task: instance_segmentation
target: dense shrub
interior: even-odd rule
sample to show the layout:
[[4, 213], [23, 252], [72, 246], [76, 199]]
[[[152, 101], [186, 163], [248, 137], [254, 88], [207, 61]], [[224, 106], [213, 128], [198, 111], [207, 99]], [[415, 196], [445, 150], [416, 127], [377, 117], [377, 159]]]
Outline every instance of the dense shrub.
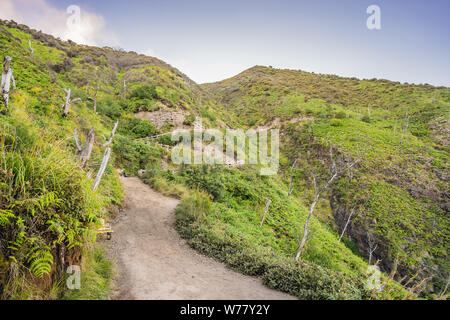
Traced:
[[151, 99], [156, 99], [158, 98], [158, 94], [156, 88], [156, 86], [152, 85], [148, 85], [146, 84], [133, 89], [130, 95], [131, 98], [144, 99], [153, 100]]
[[216, 118], [216, 117], [212, 111], [208, 108], [204, 107], [203, 109], [202, 107], [201, 116], [204, 118], [206, 118], [210, 120], [211, 122], [215, 122]]
[[133, 140], [128, 137], [121, 134], [116, 134], [113, 150], [116, 156], [117, 165], [123, 168], [127, 173], [136, 174], [139, 169], [144, 169], [150, 163], [159, 163], [164, 151], [163, 149], [149, 145], [142, 141]]
[[114, 99], [110, 96], [100, 99], [97, 103], [97, 112], [110, 118], [115, 120], [116, 119], [120, 117], [123, 111], [121, 105]]
[[347, 117], [347, 116], [346, 112], [342, 111], [341, 111], [335, 114], [335, 116], [336, 119], [343, 119]]
[[[198, 205], [207, 201], [204, 195], [197, 193], [183, 198], [176, 210], [176, 228], [194, 249], [225, 263], [235, 270], [251, 276], [262, 276], [263, 280], [269, 287], [280, 290], [293, 295], [301, 299], [361, 299], [365, 297], [366, 293], [361, 279], [351, 278], [346, 275], [327, 269], [305, 261], [297, 262], [292, 258], [280, 256], [269, 248], [257, 248], [248, 246], [243, 238], [230, 237], [221, 232], [215, 232], [216, 226], [208, 224], [206, 217], [212, 213], [208, 209], [211, 205], [203, 206]], [[198, 210], [199, 207], [204, 209]]]
[[355, 279], [304, 261], [297, 262], [293, 259], [283, 258], [271, 262], [263, 276], [264, 283], [268, 285], [269, 287], [283, 291], [303, 299], [323, 300], [348, 299], [363, 299], [367, 293], [365, 292], [362, 279]]
[[190, 115], [186, 116], [183, 122], [183, 124], [189, 126], [193, 124], [195, 120], [196, 119], [194, 114], [188, 114]]
[[220, 174], [220, 169], [212, 167], [205, 165], [200, 166], [192, 166], [184, 167], [180, 174], [180, 175], [186, 179], [186, 184], [193, 188], [198, 188], [208, 193], [212, 196], [215, 201], [222, 199], [225, 193], [223, 185]]
[[137, 138], [141, 138], [150, 137], [158, 134], [159, 132], [152, 123], [151, 121], [139, 119], [137, 118], [131, 117], [129, 118], [121, 118], [123, 119], [119, 128], [119, 132], [132, 137]]
[[329, 123], [331, 126], [338, 127], [343, 125], [342, 120], [338, 119], [331, 119]]
[[362, 121], [366, 123], [370, 123], [371, 122], [371, 118], [367, 115], [366, 115], [362, 117], [361, 120]]
[[60, 73], [70, 71], [70, 69], [74, 67], [74, 64], [71, 59], [67, 59], [67, 58], [60, 63], [55, 64], [49, 63], [49, 68], [54, 71], [58, 73]]
[[171, 146], [175, 146], [177, 143], [176, 141], [172, 141], [171, 134], [165, 134], [167, 135], [163, 135], [159, 137], [158, 138], [158, 142], [163, 145]]

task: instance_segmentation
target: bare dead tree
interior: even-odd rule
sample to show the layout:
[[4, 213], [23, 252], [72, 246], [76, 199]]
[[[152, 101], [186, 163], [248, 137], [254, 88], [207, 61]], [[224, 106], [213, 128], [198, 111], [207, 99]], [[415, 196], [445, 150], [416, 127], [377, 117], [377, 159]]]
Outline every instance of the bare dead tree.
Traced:
[[316, 178], [314, 174], [313, 177], [314, 199], [310, 207], [308, 215], [304, 226], [304, 230], [302, 239], [298, 248], [297, 253], [295, 259], [298, 261], [301, 255], [303, 249], [306, 243], [308, 237], [309, 227], [310, 220], [313, 214], [315, 206], [318, 202], [323, 191], [325, 191], [335, 179], [349, 168], [353, 167], [359, 160], [359, 159], [350, 164], [345, 170], [338, 170], [336, 163], [333, 157], [333, 147], [330, 142], [330, 148], [329, 153], [331, 164], [331, 176], [325, 184], [321, 187], [317, 187]]
[[[410, 299], [417, 299], [421, 292], [425, 290], [427, 284], [433, 277], [425, 277], [411, 286], [412, 282], [422, 274], [423, 270], [424, 269], [420, 269], [405, 283], [402, 282], [409, 276], [405, 276], [397, 282], [399, 284], [409, 292], [409, 294], [404, 296], [403, 300]], [[393, 266], [390, 273], [377, 290], [377, 293], [381, 293], [387, 288], [389, 283], [394, 281], [394, 278], [397, 273], [399, 261], [395, 258]], [[394, 289], [391, 285], [385, 294], [389, 297], [390, 292]], [[376, 266], [379, 262], [379, 259], [375, 264]]]
[[89, 74], [89, 79], [86, 85], [85, 90], [85, 94], [88, 95], [89, 93], [89, 86], [92, 82], [95, 83], [91, 86], [94, 90], [93, 95], [88, 96], [87, 99], [93, 102], [93, 107], [94, 113], [97, 113], [97, 102], [98, 92], [102, 89], [103, 77], [102, 75], [97, 72], [97, 68], [94, 72]]
[[288, 191], [288, 196], [290, 196], [293, 192], [294, 188], [293, 190], [293, 176], [291, 175], [290, 177]]
[[127, 98], [126, 97], [127, 89], [126, 81], [124, 78], [123, 85], [123, 99]]
[[436, 103], [437, 101], [436, 97], [437, 93], [437, 90], [435, 90], [433, 96], [433, 103]]
[[114, 125], [113, 129], [109, 138], [107, 142], [102, 145], [102, 147], [105, 147], [112, 143], [114, 136], [118, 126], [119, 121], [118, 119]]
[[446, 284], [442, 289], [438, 295], [437, 295], [435, 300], [446, 300], [449, 296], [449, 294], [447, 294], [448, 287], [450, 282], [450, 277], [448, 278], [447, 279]]
[[[99, 79], [98, 81], [97, 79], [96, 84], [94, 91], [94, 95], [92, 97], [88, 97], [89, 100], [93, 101], [93, 107], [94, 113], [98, 114], [97, 113], [97, 99], [98, 93], [100, 89]], [[87, 86], [86, 88], [86, 95], [87, 93]]]
[[369, 257], [368, 264], [370, 265], [372, 260], [373, 254], [377, 248], [378, 244], [377, 246], [376, 240], [371, 236], [369, 231], [367, 231], [367, 242], [369, 246], [368, 251]]
[[260, 228], [263, 225], [264, 221], [270, 205], [272, 201], [270, 200], [272, 199], [268, 199], [268, 201], [266, 203], [264, 212], [260, 223]]
[[110, 155], [111, 150], [108, 146], [108, 148], [106, 148], [105, 152], [100, 168], [94, 181], [93, 190], [95, 191], [98, 187], [108, 163]]
[[408, 130], [409, 124], [409, 117], [407, 112], [406, 115], [405, 121], [402, 125], [401, 132], [401, 139], [400, 144], [402, 149], [403, 145], [404, 135], [407, 130]]
[[[111, 152], [111, 148], [107, 147], [105, 151], [104, 156], [102, 160], [102, 162], [96, 177], [94, 181], [93, 190], [95, 191], [98, 187], [102, 178], [110, 157]], [[111, 133], [110, 137], [107, 142], [102, 145], [102, 147], [105, 147], [111, 144], [118, 126], [119, 120], [117, 120]]]
[[81, 167], [84, 168], [86, 167], [88, 162], [90, 159], [95, 139], [94, 127], [89, 130], [83, 149], [81, 146], [79, 142], [76, 129], [74, 130], [75, 142], [77, 147], [78, 153], [77, 157], [81, 163]]
[[[291, 174], [290, 179], [288, 190], [288, 196], [290, 196], [292, 194], [293, 190], [293, 174]], [[293, 163], [291, 169], [292, 170], [294, 169], [296, 164], [298, 160], [298, 158], [296, 158]]]
[[94, 109], [94, 113], [97, 113], [97, 97], [99, 89], [99, 83], [97, 80], [97, 82], [94, 94], [93, 100], [94, 104], [93, 109]]
[[81, 98], [75, 98], [71, 100], [71, 89], [64, 89], [66, 88], [62, 89], [66, 92], [66, 98], [65, 102], [62, 106], [63, 112], [63, 117], [66, 117], [68, 114], [69, 113], [71, 104], [78, 101], [81, 101]]
[[7, 111], [9, 103], [9, 97], [10, 85], [11, 81], [12, 81], [14, 89], [16, 89], [16, 85], [12, 69], [10, 66], [12, 59], [10, 56], [6, 56], [4, 59], [3, 63], [3, 67], [1, 83], [1, 89], [2, 99], [5, 106], [5, 109], [0, 112], [5, 115]]
[[338, 241], [340, 242], [343, 236], [344, 235], [348, 225], [351, 219], [353, 214], [354, 214], [355, 210], [356, 209], [352, 208], [349, 214], [346, 222], [343, 229]]

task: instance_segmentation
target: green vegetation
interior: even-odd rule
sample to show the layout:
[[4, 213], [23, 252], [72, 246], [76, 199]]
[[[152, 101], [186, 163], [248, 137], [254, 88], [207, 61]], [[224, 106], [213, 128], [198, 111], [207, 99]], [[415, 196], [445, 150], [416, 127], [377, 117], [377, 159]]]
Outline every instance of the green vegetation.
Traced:
[[[123, 194], [116, 168], [135, 175], [144, 169], [143, 180], [162, 193], [182, 199], [176, 213], [176, 227], [191, 246], [243, 273], [262, 277], [267, 285], [305, 299], [385, 299], [418, 298], [409, 289], [430, 276], [421, 297], [435, 298], [444, 286], [450, 270], [447, 256], [449, 239], [448, 196], [448, 126], [450, 90], [426, 85], [410, 85], [381, 80], [361, 80], [289, 70], [255, 67], [224, 81], [199, 86], [180, 72], [158, 59], [111, 49], [82, 46], [59, 40], [26, 27], [0, 21], [0, 56], [11, 55], [17, 86], [11, 93], [9, 115], [0, 117], [0, 298], [35, 299], [106, 299], [114, 268], [94, 242], [101, 219], [108, 219], [112, 207], [121, 205]], [[281, 132], [280, 169], [278, 176], [260, 176], [258, 166], [177, 166], [170, 163], [170, 133], [174, 126], [169, 120], [161, 127], [135, 117], [136, 112], [158, 110], [185, 113], [184, 126], [192, 126], [197, 116], [202, 118], [204, 127], [278, 127]], [[311, 220], [309, 239], [299, 262], [294, 259], [314, 194], [312, 176], [321, 186], [329, 175], [330, 161], [328, 152], [330, 143], [334, 146], [335, 159], [340, 168], [359, 158], [358, 164], [340, 176], [324, 193]], [[377, 243], [373, 259], [378, 261], [388, 285], [380, 293], [366, 289], [368, 261], [368, 234]], [[95, 145], [87, 167], [82, 170], [75, 154], [74, 129], [83, 143], [90, 128], [95, 128]], [[98, 191], [92, 191], [92, 183], [102, 159], [106, 142], [117, 119], [120, 123], [112, 145], [113, 153]], [[81, 264], [84, 276], [82, 291], [65, 291], [65, 268], [70, 264]], [[73, 104], [67, 118], [61, 116], [64, 88], [72, 88], [72, 96], [83, 100]], [[341, 241], [340, 235], [352, 209], [355, 213]], [[35, 53], [32, 57], [27, 47], [30, 33]], [[406, 289], [400, 285], [402, 277], [412, 280]], [[267, 200], [271, 200], [266, 217], [260, 226]], [[387, 276], [398, 263], [397, 275]], [[156, 139], [143, 139], [160, 134]]]
[[[80, 264], [88, 269], [90, 255], [95, 254], [92, 244], [96, 237], [96, 230], [100, 225], [100, 218], [108, 218], [108, 207], [121, 204], [123, 191], [114, 168], [114, 158], [110, 161], [99, 190], [92, 192], [92, 178], [88, 178], [87, 171], [97, 172], [103, 153], [101, 147], [96, 145], [86, 171], [82, 170], [75, 156], [74, 129], [78, 130], [80, 139], [84, 142], [85, 134], [91, 126], [96, 129], [98, 142], [108, 135], [112, 127], [112, 122], [94, 115], [85, 104], [73, 104], [68, 118], [62, 118], [60, 108], [63, 102], [63, 88], [74, 87], [60, 76], [69, 69], [57, 68], [58, 76], [53, 65], [46, 66], [45, 62], [57, 63], [57, 48], [35, 45], [36, 56], [31, 57], [24, 44], [28, 36], [17, 29], [1, 26], [0, 51], [2, 57], [8, 54], [12, 56], [18, 90], [13, 90], [10, 97], [10, 108], [7, 115], [0, 118], [0, 267], [0, 286], [1, 298], [24, 299], [61, 298], [66, 290], [64, 281], [66, 268], [69, 264]], [[72, 94], [78, 95], [83, 91], [75, 89]]]
[[113, 263], [105, 258], [105, 254], [103, 250], [99, 248], [92, 248], [83, 254], [83, 260], [80, 267], [83, 271], [81, 279], [80, 289], [74, 289], [65, 291], [65, 295], [61, 299], [70, 300], [106, 300], [110, 298], [111, 292], [111, 280], [114, 274]]
[[[375, 255], [384, 271], [389, 272], [398, 260], [398, 280], [404, 275], [408, 278], [419, 272], [419, 279], [432, 278], [426, 290], [439, 291], [447, 280], [450, 268], [447, 257], [449, 240], [448, 199], [447, 191], [449, 185], [444, 172], [448, 172], [449, 155], [448, 142], [445, 126], [449, 119], [450, 93], [449, 88], [395, 83], [385, 80], [361, 80], [314, 74], [299, 71], [254, 67], [232, 78], [219, 82], [205, 85], [229, 111], [229, 117], [245, 126], [256, 125], [277, 126], [281, 129], [282, 141], [282, 153], [289, 157], [283, 165], [281, 174], [287, 177], [294, 176], [294, 195], [308, 203], [312, 193], [311, 172], [326, 178], [329, 166], [328, 149], [331, 142], [337, 149], [337, 158], [348, 163], [352, 160], [359, 159], [358, 165], [332, 185], [324, 197], [330, 200], [318, 208], [316, 215], [324, 224], [330, 224], [336, 232], [341, 232], [351, 210], [355, 209], [359, 213], [352, 220], [344, 241], [352, 251], [365, 258], [368, 254], [367, 232], [374, 237], [378, 246]], [[290, 168], [296, 160], [296, 168]]]
[[[362, 278], [351, 277], [342, 273], [335, 272], [306, 261], [296, 262], [291, 258], [281, 256], [270, 246], [256, 246], [248, 241], [257, 240], [256, 227], [251, 237], [246, 236], [251, 232], [241, 232], [238, 226], [233, 223], [234, 229], [231, 225], [230, 217], [233, 213], [228, 213], [228, 217], [221, 219], [216, 216], [224, 213], [217, 210], [224, 210], [210, 202], [209, 197], [198, 192], [183, 199], [177, 210], [177, 227], [182, 236], [188, 239], [189, 244], [199, 251], [227, 264], [232, 268], [245, 274], [256, 276], [262, 276], [266, 284], [273, 288], [278, 289], [296, 296], [302, 299], [360, 299], [365, 297]], [[234, 213], [235, 218], [239, 216]]]

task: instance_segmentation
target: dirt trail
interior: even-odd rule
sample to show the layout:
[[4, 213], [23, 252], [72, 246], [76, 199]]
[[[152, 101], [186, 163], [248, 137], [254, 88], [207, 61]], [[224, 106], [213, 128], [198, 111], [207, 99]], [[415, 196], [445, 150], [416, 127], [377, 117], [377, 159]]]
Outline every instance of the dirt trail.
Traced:
[[237, 273], [229, 269], [224, 265], [193, 250], [178, 234], [174, 227], [174, 210], [178, 203], [175, 199], [169, 198], [157, 193], [138, 179], [133, 177], [122, 178], [126, 195], [125, 202], [126, 208], [113, 223], [114, 232], [111, 240], [106, 242], [108, 254], [116, 261], [118, 277], [115, 282], [115, 290], [114, 299], [294, 299], [291, 296], [265, 287], [259, 279]]

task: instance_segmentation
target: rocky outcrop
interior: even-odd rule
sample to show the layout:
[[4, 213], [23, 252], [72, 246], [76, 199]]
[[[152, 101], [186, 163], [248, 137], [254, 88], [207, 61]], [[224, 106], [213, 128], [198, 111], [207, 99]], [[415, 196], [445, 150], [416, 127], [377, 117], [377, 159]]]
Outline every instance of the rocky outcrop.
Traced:
[[154, 124], [156, 128], [160, 129], [168, 123], [171, 123], [175, 128], [179, 128], [183, 127], [183, 123], [186, 116], [183, 112], [179, 111], [175, 111], [163, 109], [152, 112], [148, 112], [144, 111], [136, 113], [135, 116], [140, 119], [145, 120], [149, 120]]

